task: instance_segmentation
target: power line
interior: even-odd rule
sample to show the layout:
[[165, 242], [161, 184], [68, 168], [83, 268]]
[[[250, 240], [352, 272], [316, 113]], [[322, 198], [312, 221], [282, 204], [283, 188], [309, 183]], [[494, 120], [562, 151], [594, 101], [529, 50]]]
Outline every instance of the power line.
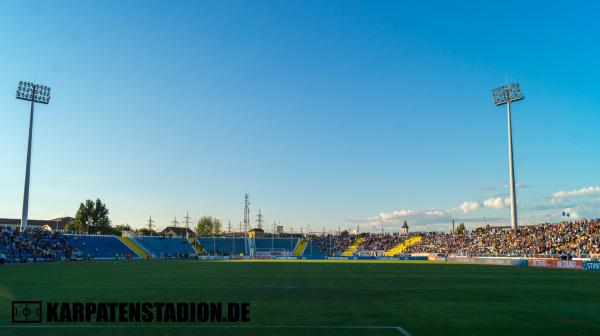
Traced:
[[244, 217], [244, 231], [247, 232], [249, 228], [250, 224], [250, 213], [249, 204], [250, 206], [249, 198], [249, 194], [245, 194], [245, 198]]
[[152, 231], [152, 227], [154, 227], [153, 223], [156, 222], [152, 219], [151, 215], [148, 220], [148, 227], [149, 231]]
[[184, 223], [185, 223], [187, 229], [191, 228], [190, 227], [190, 223], [191, 217], [189, 217], [189, 212], [186, 212], [186, 216], [184, 217], [185, 221]]

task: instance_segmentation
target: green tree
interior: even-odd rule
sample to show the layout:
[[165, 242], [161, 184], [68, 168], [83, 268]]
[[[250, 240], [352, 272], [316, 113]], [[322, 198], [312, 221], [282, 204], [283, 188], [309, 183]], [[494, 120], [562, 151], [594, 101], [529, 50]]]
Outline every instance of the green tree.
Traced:
[[137, 235], [138, 234], [144, 236], [157, 236], [157, 232], [155, 230], [151, 230], [146, 228], [140, 228], [135, 231]]
[[465, 226], [464, 223], [462, 223], [458, 225], [455, 231], [455, 233], [460, 234], [464, 234], [466, 229], [465, 230]]
[[216, 236], [221, 234], [221, 230], [222, 224], [220, 220], [216, 218], [213, 218], [213, 223], [212, 234]]
[[221, 224], [220, 220], [211, 216], [202, 216], [198, 221], [195, 228], [195, 231], [198, 236], [205, 236], [216, 235], [220, 233], [221, 229]]
[[115, 225], [114, 230], [115, 232], [120, 235], [124, 231], [133, 231], [131, 227], [127, 224], [125, 224]]
[[86, 231], [86, 227], [80, 222], [75, 219], [71, 221], [65, 226], [65, 230], [68, 232], [81, 233], [85, 233]]
[[73, 221], [66, 226], [76, 229], [72, 231], [106, 234], [114, 234], [115, 230], [110, 225], [110, 220], [108, 216], [109, 212], [105, 204], [98, 198], [95, 202], [89, 199], [80, 204], [79, 208]]

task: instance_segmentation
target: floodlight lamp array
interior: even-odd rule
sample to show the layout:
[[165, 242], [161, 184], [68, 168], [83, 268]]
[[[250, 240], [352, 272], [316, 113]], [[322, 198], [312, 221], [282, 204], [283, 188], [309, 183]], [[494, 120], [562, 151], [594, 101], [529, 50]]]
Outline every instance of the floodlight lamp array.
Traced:
[[524, 95], [522, 93], [518, 82], [513, 83], [505, 85], [498, 88], [492, 90], [493, 97], [495, 105], [501, 105], [514, 101], [524, 99]]
[[44, 104], [48, 104], [50, 99], [51, 88], [48, 86], [41, 85], [28, 82], [20, 81], [17, 90], [15, 98]]

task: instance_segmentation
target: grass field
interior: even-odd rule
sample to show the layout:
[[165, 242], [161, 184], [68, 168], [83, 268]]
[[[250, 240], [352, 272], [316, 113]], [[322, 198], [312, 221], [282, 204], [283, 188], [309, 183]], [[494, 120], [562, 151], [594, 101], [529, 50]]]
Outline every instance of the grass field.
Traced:
[[[402, 335], [402, 329], [412, 335], [600, 335], [600, 274], [590, 272], [525, 268], [519, 267], [407, 262], [239, 262], [165, 261], [96, 261], [71, 263], [12, 265], [0, 267], [0, 334], [5, 335], [342, 335]], [[11, 300], [67, 301], [72, 302], [114, 301], [119, 302], [168, 301], [178, 302], [207, 301], [225, 302], [246, 301], [251, 303], [249, 323], [119, 324], [97, 325], [83, 324], [19, 326], [11, 323]]]

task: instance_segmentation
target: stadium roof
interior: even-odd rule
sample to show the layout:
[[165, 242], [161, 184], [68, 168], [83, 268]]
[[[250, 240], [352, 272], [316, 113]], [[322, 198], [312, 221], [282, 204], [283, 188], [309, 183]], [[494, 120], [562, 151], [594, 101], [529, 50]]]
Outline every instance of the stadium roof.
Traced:
[[[28, 226], [36, 226], [41, 227], [47, 225], [53, 229], [59, 228], [57, 229], [62, 230], [70, 221], [75, 218], [69, 217], [61, 217], [53, 219], [45, 220], [40, 220], [28, 219]], [[0, 225], [20, 226], [21, 223], [21, 219], [7, 218], [0, 218]]]

